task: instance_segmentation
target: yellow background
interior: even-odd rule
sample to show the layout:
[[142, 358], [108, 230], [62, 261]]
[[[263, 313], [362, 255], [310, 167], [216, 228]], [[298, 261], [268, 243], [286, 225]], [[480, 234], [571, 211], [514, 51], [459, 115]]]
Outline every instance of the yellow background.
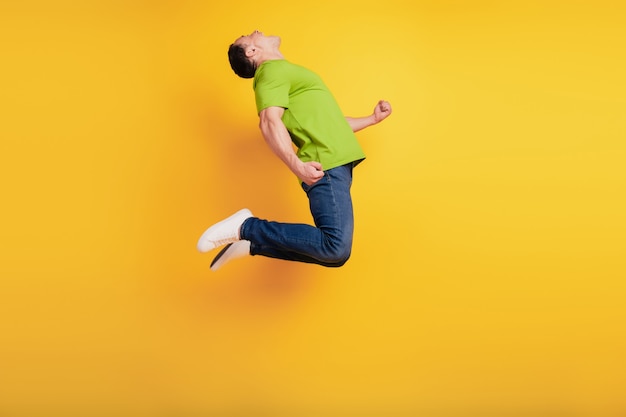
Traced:
[[[0, 416], [540, 416], [623, 416], [626, 411], [626, 220], [626, 53], [626, 7], [617, 1], [362, 1], [276, 2], [136, 1], [4, 2], [0, 6], [1, 96]], [[358, 134], [369, 159], [356, 169], [353, 190], [357, 225], [353, 256], [346, 266], [337, 270], [254, 257], [235, 262], [214, 273], [207, 269], [214, 253], [198, 254], [195, 241], [208, 225], [245, 206], [261, 217], [287, 221], [309, 221], [306, 198], [290, 174], [265, 146], [258, 130], [250, 80], [237, 79], [228, 66], [225, 52], [232, 39], [256, 29], [282, 36], [285, 57], [319, 72], [348, 116], [368, 115], [379, 98], [390, 100], [395, 112], [386, 122]]]

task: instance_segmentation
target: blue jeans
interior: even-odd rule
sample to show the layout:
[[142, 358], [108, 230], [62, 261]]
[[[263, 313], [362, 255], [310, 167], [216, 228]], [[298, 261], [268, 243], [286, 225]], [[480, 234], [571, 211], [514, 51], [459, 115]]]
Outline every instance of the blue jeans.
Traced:
[[259, 255], [286, 260], [313, 263], [329, 267], [340, 267], [350, 258], [354, 227], [353, 207], [350, 192], [353, 165], [351, 163], [326, 171], [319, 181], [311, 186], [302, 183], [302, 187], [307, 194], [315, 226], [304, 224], [282, 223], [264, 220], [253, 217], [246, 220], [240, 228], [240, 238], [251, 241], [250, 250], [251, 255]]

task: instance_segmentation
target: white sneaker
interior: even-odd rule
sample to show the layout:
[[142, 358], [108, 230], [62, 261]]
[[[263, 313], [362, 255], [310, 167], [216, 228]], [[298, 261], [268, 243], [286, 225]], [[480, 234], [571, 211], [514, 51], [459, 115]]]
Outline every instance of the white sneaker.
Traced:
[[207, 229], [202, 235], [198, 241], [197, 246], [198, 251], [203, 252], [207, 252], [219, 246], [237, 241], [240, 239], [239, 234], [240, 227], [246, 219], [252, 217], [252, 213], [247, 209], [242, 209], [229, 217], [215, 224]]
[[210, 268], [212, 271], [216, 271], [218, 269], [228, 261], [250, 255], [250, 241], [244, 240], [240, 240], [229, 244], [218, 253], [211, 263]]

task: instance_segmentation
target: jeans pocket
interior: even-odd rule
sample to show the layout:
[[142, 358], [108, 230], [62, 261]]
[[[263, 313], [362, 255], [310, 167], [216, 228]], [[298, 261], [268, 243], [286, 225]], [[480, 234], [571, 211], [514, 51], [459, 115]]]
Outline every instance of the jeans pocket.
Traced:
[[308, 194], [311, 189], [317, 186], [325, 183], [331, 180], [328, 174], [328, 171], [324, 171], [324, 176], [321, 178], [316, 182], [311, 185], [307, 185], [306, 183], [302, 182], [301, 181], [301, 185], [304, 191]]

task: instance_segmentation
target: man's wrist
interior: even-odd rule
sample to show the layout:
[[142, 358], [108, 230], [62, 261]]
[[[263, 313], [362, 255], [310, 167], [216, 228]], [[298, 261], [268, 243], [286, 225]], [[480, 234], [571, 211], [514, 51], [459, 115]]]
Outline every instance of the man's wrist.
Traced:
[[303, 168], [304, 164], [299, 158], [295, 158], [290, 165], [291, 171], [297, 176], [301, 176], [303, 172]]

